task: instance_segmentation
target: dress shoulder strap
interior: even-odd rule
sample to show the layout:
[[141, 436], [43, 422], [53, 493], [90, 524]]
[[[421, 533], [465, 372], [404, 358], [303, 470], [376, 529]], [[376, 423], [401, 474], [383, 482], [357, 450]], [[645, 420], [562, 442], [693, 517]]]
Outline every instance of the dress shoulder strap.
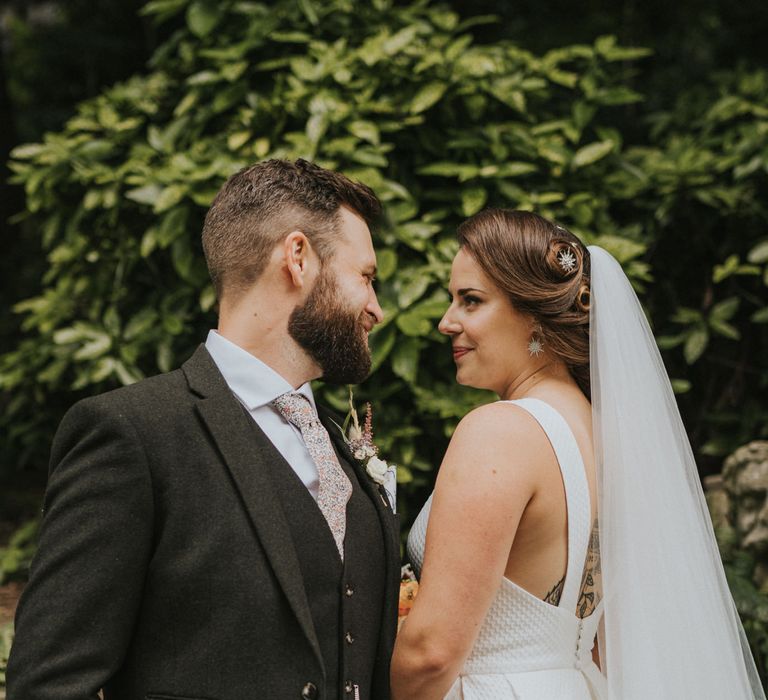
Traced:
[[538, 399], [526, 398], [504, 402], [516, 405], [525, 410], [537, 421], [547, 436], [556, 456], [561, 472], [565, 489], [567, 509], [568, 555], [566, 577], [559, 606], [572, 611], [576, 610], [592, 526], [591, 521], [590, 493], [583, 460], [573, 432], [561, 414], [548, 404]]

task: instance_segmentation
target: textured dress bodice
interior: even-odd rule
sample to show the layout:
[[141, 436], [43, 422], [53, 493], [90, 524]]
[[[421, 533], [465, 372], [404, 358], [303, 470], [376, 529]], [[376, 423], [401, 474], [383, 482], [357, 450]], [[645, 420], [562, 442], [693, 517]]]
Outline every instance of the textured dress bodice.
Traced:
[[[563, 698], [578, 700], [604, 700], [607, 696], [605, 680], [592, 659], [591, 653], [602, 611], [602, 603], [585, 619], [578, 618], [576, 611], [592, 526], [589, 489], [582, 458], [573, 434], [563, 417], [546, 403], [536, 399], [509, 401], [529, 412], [543, 428], [553, 448], [563, 476], [568, 514], [568, 555], [566, 575], [559, 606], [554, 606], [537, 598], [510, 580], [503, 578], [459, 677], [446, 696], [446, 700], [498, 700], [509, 698], [524, 700], [552, 700]], [[431, 495], [412, 527], [408, 540], [409, 556], [419, 577], [423, 562], [427, 528], [432, 499]]]

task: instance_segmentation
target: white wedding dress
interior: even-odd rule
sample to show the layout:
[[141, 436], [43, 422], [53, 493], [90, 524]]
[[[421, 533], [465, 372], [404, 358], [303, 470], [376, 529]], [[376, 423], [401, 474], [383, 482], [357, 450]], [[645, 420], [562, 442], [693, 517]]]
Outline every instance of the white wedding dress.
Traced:
[[[537, 598], [508, 579], [503, 578], [461, 674], [447, 694], [446, 700], [604, 700], [608, 695], [605, 679], [593, 661], [591, 653], [602, 613], [602, 600], [589, 617], [581, 619], [575, 614], [592, 527], [589, 490], [582, 458], [573, 434], [563, 417], [549, 405], [539, 400], [530, 398], [510, 402], [526, 410], [535, 418], [547, 435], [559, 462], [565, 489], [568, 517], [568, 556], [566, 576], [559, 606], [554, 606]], [[431, 495], [411, 529], [408, 540], [408, 553], [419, 577], [423, 562], [427, 527], [432, 499]]]

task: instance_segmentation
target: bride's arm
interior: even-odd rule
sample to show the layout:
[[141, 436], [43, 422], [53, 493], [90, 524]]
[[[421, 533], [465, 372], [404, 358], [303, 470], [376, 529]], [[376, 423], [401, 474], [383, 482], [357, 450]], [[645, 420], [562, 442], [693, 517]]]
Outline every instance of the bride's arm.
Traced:
[[458, 675], [470, 651], [490, 605], [502, 581], [510, 549], [525, 507], [535, 493], [537, 452], [541, 445], [532, 435], [537, 435], [534, 419], [515, 405], [496, 403], [477, 409], [466, 416], [457, 427], [440, 469], [432, 504], [426, 541], [425, 557], [418, 595], [397, 639], [392, 662], [392, 700], [437, 700], [442, 699]]

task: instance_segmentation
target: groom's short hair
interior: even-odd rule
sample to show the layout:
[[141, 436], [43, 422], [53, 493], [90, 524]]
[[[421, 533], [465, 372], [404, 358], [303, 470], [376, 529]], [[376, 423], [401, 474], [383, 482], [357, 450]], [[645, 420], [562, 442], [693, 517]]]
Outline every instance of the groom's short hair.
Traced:
[[221, 300], [224, 294], [237, 296], [248, 289], [262, 273], [275, 246], [291, 231], [298, 230], [304, 232], [323, 263], [332, 253], [334, 239], [339, 227], [341, 205], [351, 209], [371, 225], [381, 212], [380, 202], [372, 190], [361, 183], [302, 159], [294, 161], [272, 159], [246, 167], [230, 177], [217, 194], [206, 216], [202, 236], [203, 247], [209, 271], [217, 297]]

